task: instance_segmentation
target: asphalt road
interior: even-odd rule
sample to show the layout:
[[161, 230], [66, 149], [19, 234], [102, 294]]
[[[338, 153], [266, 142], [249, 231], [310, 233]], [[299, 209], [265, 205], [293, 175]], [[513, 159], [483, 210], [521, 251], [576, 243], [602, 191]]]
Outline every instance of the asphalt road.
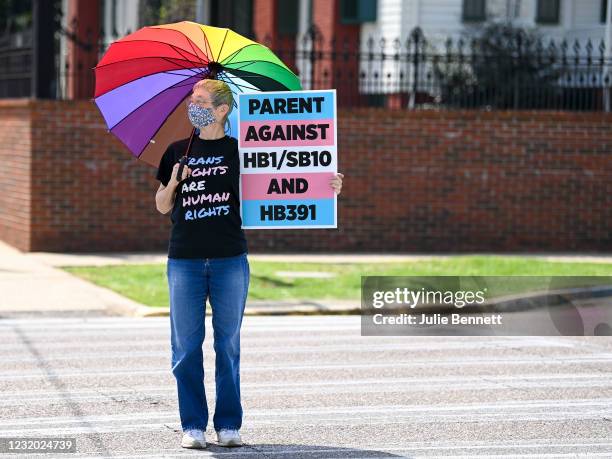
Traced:
[[205, 380], [210, 413], [208, 433], [209, 448], [199, 451], [181, 449], [175, 381], [170, 371], [169, 318], [138, 319], [96, 316], [54, 318], [36, 317], [0, 319], [0, 437], [77, 437], [77, 454], [30, 454], [26, 457], [178, 457], [277, 458], [470, 457], [612, 457], [612, 338], [520, 337], [361, 337], [359, 316], [325, 316], [245, 317], [243, 324], [241, 375], [244, 418], [241, 433], [246, 446], [228, 449], [215, 445], [212, 427], [214, 404], [214, 355], [209, 314], [205, 347]]

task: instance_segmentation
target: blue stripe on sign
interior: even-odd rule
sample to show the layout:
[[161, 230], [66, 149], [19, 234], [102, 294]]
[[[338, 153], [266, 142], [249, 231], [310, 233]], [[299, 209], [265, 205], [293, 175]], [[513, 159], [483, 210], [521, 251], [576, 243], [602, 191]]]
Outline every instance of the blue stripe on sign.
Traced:
[[[330, 199], [294, 200], [243, 200], [241, 204], [242, 219], [244, 226], [297, 226], [322, 225], [334, 225], [334, 198]], [[260, 218], [262, 206], [268, 212], [263, 220]], [[289, 219], [291, 210], [288, 206], [297, 206], [293, 212], [294, 219]], [[302, 215], [307, 215], [306, 220], [301, 220], [296, 217]], [[312, 218], [312, 210], [311, 205], [314, 205], [315, 219]]]
[[[333, 118], [334, 104], [334, 91], [316, 91], [310, 92], [294, 91], [296, 92], [273, 95], [275, 93], [240, 93], [238, 102], [240, 111], [240, 122], [255, 121], [289, 120], [304, 119], [328, 119]], [[300, 98], [324, 97], [320, 103], [321, 111], [316, 110], [317, 104], [312, 100], [312, 112], [296, 113], [260, 113], [263, 106], [264, 100], [268, 99], [274, 112], [275, 103], [275, 99], [279, 99]], [[255, 110], [253, 114], [249, 114], [249, 99], [259, 100], [260, 106], [260, 110]], [[299, 101], [297, 101], [297, 106], [299, 109]]]

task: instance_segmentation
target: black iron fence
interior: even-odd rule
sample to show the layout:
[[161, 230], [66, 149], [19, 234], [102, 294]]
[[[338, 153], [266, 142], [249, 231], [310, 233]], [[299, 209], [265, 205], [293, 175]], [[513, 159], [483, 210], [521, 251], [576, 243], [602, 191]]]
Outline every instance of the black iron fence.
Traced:
[[[418, 27], [405, 40], [368, 37], [337, 37], [329, 40], [314, 28], [302, 36], [273, 40], [269, 37], [250, 37], [267, 45], [300, 77], [304, 89], [337, 88], [339, 106], [347, 107], [368, 106], [413, 109], [439, 108], [443, 109], [462, 108], [491, 110], [500, 109], [534, 109], [612, 111], [612, 58], [603, 41], [559, 41], [544, 39], [523, 31], [500, 26], [470, 38], [425, 37]], [[26, 45], [17, 50], [15, 46], [0, 48], [0, 97], [23, 96], [16, 88], [27, 88], [27, 60], [31, 51]], [[93, 57], [89, 55], [88, 64], [57, 59], [57, 98], [71, 97], [65, 87], [67, 81], [77, 81], [81, 86], [93, 88], [94, 74], [90, 67]], [[120, 37], [113, 37], [93, 43], [65, 34], [67, 40], [72, 40], [88, 53], [95, 53], [94, 62], [102, 56], [110, 42]]]
[[404, 41], [369, 37], [358, 41], [347, 38], [326, 41], [321, 34], [311, 33], [300, 39], [295, 48], [280, 48], [275, 50], [284, 62], [295, 62], [300, 71], [301, 80], [306, 88], [336, 88], [342, 105], [355, 106], [371, 105], [408, 108], [529, 109], [612, 111], [612, 56], [606, 53], [603, 39], [595, 43], [589, 39], [583, 41], [547, 40], [524, 31], [495, 25], [479, 37], [459, 38], [425, 37], [418, 27]]

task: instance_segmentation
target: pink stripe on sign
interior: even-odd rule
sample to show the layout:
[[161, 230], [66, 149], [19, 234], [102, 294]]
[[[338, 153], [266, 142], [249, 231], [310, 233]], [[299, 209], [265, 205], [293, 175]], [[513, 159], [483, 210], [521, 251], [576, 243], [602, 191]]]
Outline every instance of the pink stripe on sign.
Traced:
[[[241, 122], [239, 127], [241, 146], [245, 148], [264, 146], [272, 147], [275, 146], [326, 146], [334, 144], [334, 123], [333, 119], [321, 119], [319, 120], [305, 120]], [[291, 127], [304, 126], [304, 140], [302, 140], [301, 131], [302, 128], [293, 128]], [[313, 139], [308, 139], [308, 137], [316, 137]], [[249, 140], [246, 139], [249, 134]]]
[[[298, 198], [309, 199], [322, 198], [330, 198], [334, 197], [334, 192], [329, 182], [333, 179], [335, 173], [331, 172], [319, 172], [321, 173], [267, 174], [241, 174], [242, 200], [251, 200], [287, 199]], [[305, 186], [307, 191], [302, 191]]]

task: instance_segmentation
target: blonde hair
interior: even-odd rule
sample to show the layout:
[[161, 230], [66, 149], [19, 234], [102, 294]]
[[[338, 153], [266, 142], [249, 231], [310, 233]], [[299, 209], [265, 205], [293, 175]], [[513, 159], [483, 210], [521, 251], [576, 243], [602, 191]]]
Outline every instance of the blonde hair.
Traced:
[[202, 79], [195, 83], [192, 89], [192, 92], [200, 88], [204, 89], [210, 93], [212, 99], [211, 102], [215, 108], [223, 104], [228, 105], [229, 109], [222, 122], [222, 124], [230, 125], [228, 118], [233, 109], [234, 101], [232, 92], [228, 85], [224, 81], [212, 79]]

